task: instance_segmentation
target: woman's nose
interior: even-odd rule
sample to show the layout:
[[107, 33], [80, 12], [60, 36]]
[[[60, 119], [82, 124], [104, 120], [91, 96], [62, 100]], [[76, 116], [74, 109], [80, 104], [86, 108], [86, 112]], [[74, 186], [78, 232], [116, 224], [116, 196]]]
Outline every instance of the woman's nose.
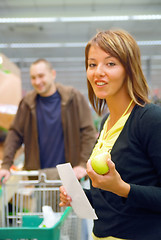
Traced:
[[100, 65], [97, 65], [96, 71], [96, 75], [97, 74], [101, 76], [105, 75], [104, 66], [102, 64], [98, 64]]

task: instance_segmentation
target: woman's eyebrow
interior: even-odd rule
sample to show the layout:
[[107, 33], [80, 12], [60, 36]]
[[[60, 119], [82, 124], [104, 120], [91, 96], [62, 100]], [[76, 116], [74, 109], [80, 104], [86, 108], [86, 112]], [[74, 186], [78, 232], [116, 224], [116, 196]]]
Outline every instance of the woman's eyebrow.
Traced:
[[[88, 58], [88, 60], [96, 60], [98, 58], [94, 58], [90, 57], [92, 58]], [[105, 59], [113, 58], [113, 56], [107, 56]]]
[[96, 60], [96, 58], [94, 58], [90, 57], [90, 58], [87, 59], [89, 60]]

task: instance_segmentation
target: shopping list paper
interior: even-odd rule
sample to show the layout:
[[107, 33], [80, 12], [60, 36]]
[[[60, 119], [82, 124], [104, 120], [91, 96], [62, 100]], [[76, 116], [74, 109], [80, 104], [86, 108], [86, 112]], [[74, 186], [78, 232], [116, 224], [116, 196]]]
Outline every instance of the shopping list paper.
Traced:
[[75, 175], [71, 165], [70, 163], [64, 163], [66, 164], [61, 164], [57, 165], [57, 169], [62, 183], [66, 190], [68, 195], [70, 196], [72, 200], [71, 205], [75, 213], [76, 213], [79, 218], [94, 219], [98, 219], [96, 214], [84, 192], [81, 185]]

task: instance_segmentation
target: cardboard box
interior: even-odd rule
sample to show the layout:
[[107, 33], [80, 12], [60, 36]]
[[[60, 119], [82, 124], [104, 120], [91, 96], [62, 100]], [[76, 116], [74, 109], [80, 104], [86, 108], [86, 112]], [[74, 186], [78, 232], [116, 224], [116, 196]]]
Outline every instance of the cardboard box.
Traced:
[[1, 127], [8, 130], [13, 119], [16, 113], [15, 107], [17, 107], [22, 97], [21, 75], [20, 69], [13, 63], [4, 55], [0, 53], [0, 127]]
[[4, 55], [5, 54], [0, 53], [0, 68], [2, 72], [7, 73], [11, 73], [13, 74], [20, 79], [21, 79], [21, 72], [17, 65], [10, 61], [10, 59]]
[[4, 73], [0, 68], [0, 104], [5, 104], [18, 105], [22, 97], [22, 93], [21, 80], [20, 78], [12, 73]]
[[4, 129], [9, 129], [10, 126], [14, 118], [17, 111], [17, 108], [19, 108], [15, 105], [4, 104], [0, 104], [0, 127]]

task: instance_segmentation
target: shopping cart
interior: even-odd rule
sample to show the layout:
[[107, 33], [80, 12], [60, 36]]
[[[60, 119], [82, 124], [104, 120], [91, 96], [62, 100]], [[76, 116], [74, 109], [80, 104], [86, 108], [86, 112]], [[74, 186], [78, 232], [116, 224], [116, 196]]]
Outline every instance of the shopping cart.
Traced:
[[[45, 174], [43, 173], [39, 175], [39, 171], [23, 171], [14, 173], [19, 178], [15, 185], [12, 181], [7, 184], [2, 184], [1, 193], [1, 206], [0, 208], [2, 216], [2, 221], [0, 229], [0, 240], [5, 240], [3, 239], [11, 240], [23, 239], [46, 240], [81, 240], [81, 234], [82, 220], [77, 217], [74, 213], [71, 207], [63, 208], [59, 208], [59, 188], [61, 184], [61, 180], [47, 180]], [[43, 216], [42, 207], [46, 205], [51, 206], [58, 219], [56, 223], [53, 227], [48, 228], [44, 227], [39, 227], [43, 220]], [[28, 180], [33, 176], [38, 176], [38, 180]]]

